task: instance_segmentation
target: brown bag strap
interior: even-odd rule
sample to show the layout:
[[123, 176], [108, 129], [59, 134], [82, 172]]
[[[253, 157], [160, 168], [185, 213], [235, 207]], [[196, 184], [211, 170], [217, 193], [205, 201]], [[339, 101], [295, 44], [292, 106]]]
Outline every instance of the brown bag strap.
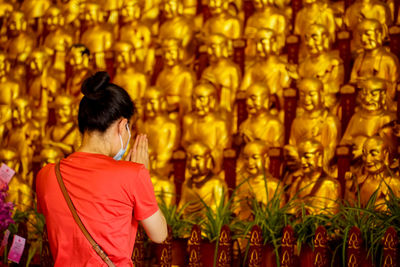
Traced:
[[57, 162], [55, 169], [56, 176], [62, 192], [74, 219], [85, 236], [96, 252], [106, 264], [110, 267], [115, 267], [114, 263], [111, 261], [107, 255], [95, 241], [85, 227], [77, 213], [75, 208], [64, 184], [62, 178], [60, 171], [60, 162]]

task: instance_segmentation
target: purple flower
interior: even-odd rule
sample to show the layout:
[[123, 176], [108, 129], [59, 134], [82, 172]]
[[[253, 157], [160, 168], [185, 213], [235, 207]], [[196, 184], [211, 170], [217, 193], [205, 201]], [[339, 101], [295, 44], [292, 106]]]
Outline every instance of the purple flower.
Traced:
[[14, 223], [13, 219], [12, 218], [12, 211], [14, 207], [13, 203], [9, 202], [5, 202], [5, 200], [7, 196], [8, 187], [7, 185], [0, 187], [0, 232], [4, 231], [8, 228], [9, 224]]

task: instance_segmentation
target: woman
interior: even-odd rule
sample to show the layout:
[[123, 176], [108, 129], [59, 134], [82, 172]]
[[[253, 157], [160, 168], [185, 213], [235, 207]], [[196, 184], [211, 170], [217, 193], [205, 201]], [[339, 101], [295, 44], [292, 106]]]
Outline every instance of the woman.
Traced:
[[[163, 242], [167, 235], [167, 228], [165, 219], [158, 207], [148, 171], [147, 137], [143, 135], [138, 136], [132, 149], [128, 154], [125, 161], [119, 161], [127, 149], [130, 138], [130, 120], [134, 112], [134, 104], [125, 90], [109, 82], [109, 75], [104, 72], [98, 72], [83, 83], [82, 88], [83, 97], [80, 103], [78, 117], [79, 129], [83, 136], [82, 145], [77, 151], [59, 162], [62, 179], [79, 216], [87, 230], [116, 266], [133, 266], [131, 259], [139, 220], [150, 239], [157, 243]], [[55, 164], [48, 164], [38, 173], [36, 185], [39, 210], [45, 215], [51, 251], [55, 262], [55, 266], [106, 266], [102, 259], [98, 256], [74, 220], [63, 196], [55, 174]]]

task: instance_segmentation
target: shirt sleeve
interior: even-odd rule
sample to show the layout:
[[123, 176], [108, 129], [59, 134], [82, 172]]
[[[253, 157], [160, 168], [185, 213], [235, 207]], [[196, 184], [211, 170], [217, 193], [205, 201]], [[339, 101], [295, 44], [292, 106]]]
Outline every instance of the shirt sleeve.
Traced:
[[155, 195], [153, 185], [150, 178], [149, 171], [142, 165], [140, 167], [137, 175], [133, 182], [133, 194], [135, 202], [134, 207], [134, 215], [135, 219], [140, 221], [145, 219], [149, 217], [155, 213], [159, 209], [158, 206]]

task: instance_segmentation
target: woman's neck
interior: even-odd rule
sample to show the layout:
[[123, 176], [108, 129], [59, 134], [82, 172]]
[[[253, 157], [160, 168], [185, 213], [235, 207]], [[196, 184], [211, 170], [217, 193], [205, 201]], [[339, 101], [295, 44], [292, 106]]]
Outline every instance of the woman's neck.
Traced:
[[106, 133], [102, 134], [97, 132], [88, 133], [86, 131], [83, 135], [82, 145], [80, 147], [77, 151], [82, 152], [101, 154], [108, 156], [112, 156], [112, 150], [111, 145], [108, 141], [107, 143]]

